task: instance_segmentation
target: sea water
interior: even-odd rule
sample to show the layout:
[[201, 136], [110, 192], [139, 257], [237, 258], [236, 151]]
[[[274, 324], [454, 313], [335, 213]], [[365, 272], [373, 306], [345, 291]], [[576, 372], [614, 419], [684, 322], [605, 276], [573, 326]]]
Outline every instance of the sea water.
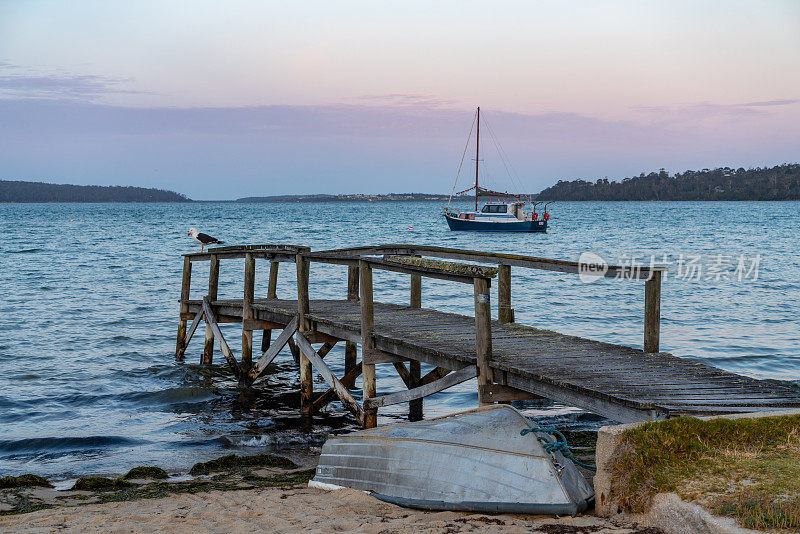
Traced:
[[[800, 243], [800, 204], [792, 202], [735, 203], [669, 202], [568, 202], [551, 205], [550, 230], [545, 234], [449, 232], [437, 202], [347, 203], [27, 204], [0, 204], [0, 475], [30, 472], [56, 477], [122, 473], [135, 465], [156, 464], [173, 471], [186, 471], [194, 462], [233, 452], [301, 451], [320, 446], [328, 433], [354, 429], [353, 419], [335, 402], [309, 426], [298, 416], [298, 370], [286, 349], [251, 390], [239, 390], [217, 348], [213, 367], [199, 366], [203, 326], [193, 340], [182, 364], [174, 360], [183, 254], [200, 250], [186, 235], [191, 226], [231, 244], [286, 243], [321, 249], [387, 243], [427, 244], [573, 260], [591, 252], [611, 264], [669, 266], [662, 285], [661, 349], [745, 375], [797, 383], [800, 379]], [[590, 281], [573, 274], [513, 268], [513, 302], [517, 322], [614, 343], [642, 347], [644, 285], [641, 281], [608, 279]], [[472, 314], [472, 288], [461, 284], [423, 279], [423, 307]], [[469, 382], [424, 400], [427, 417], [476, 407], [476, 384]], [[596, 427], [603, 419], [553, 403], [523, 404], [526, 414], [564, 425]], [[311, 298], [345, 298], [346, 268], [311, 264]], [[409, 277], [375, 270], [375, 300], [406, 304], [409, 296]], [[219, 297], [242, 298], [243, 261], [221, 262]], [[294, 264], [280, 264], [278, 296], [296, 297]], [[378, 366], [379, 394], [404, 388], [391, 366]], [[192, 274], [192, 296], [201, 296], [207, 287], [208, 263], [195, 263]], [[407, 404], [382, 409], [380, 423], [404, 420]], [[266, 296], [268, 265], [257, 261], [256, 296]], [[221, 325], [234, 352], [239, 352], [240, 325]], [[343, 347], [337, 346], [326, 359], [337, 373], [342, 374]], [[317, 376], [317, 390], [328, 388]]]

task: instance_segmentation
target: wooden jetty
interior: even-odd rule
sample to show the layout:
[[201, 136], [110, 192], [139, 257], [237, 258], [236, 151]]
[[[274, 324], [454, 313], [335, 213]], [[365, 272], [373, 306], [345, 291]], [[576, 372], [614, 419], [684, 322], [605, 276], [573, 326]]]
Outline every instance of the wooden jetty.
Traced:
[[[800, 394], [788, 388], [717, 369], [702, 363], [659, 351], [661, 281], [664, 267], [587, 266], [572, 262], [518, 255], [404, 244], [317, 251], [295, 245], [253, 245], [215, 248], [184, 256], [176, 357], [182, 360], [189, 342], [202, 320], [206, 325], [202, 364], [212, 364], [215, 339], [234, 374], [245, 387], [258, 378], [287, 343], [299, 366], [301, 412], [309, 416], [337, 398], [367, 428], [375, 426], [379, 407], [408, 402], [410, 419], [422, 418], [422, 398], [477, 377], [479, 404], [544, 397], [622, 422], [652, 420], [681, 415], [702, 415], [758, 411], [800, 407]], [[511, 268], [529, 268], [579, 274], [588, 270], [610, 277], [644, 281], [643, 350], [567, 335], [515, 323], [511, 299]], [[475, 314], [469, 316], [422, 308], [422, 278], [435, 278], [472, 286]], [[348, 281], [341, 300], [314, 300], [309, 294], [310, 265], [314, 263], [334, 264], [348, 269]], [[409, 303], [374, 302], [373, 272], [376, 268], [410, 275]], [[234, 258], [244, 259], [244, 287], [241, 299], [218, 300], [220, 261]], [[375, 365], [393, 365], [408, 389], [378, 396]], [[279, 263], [295, 263], [297, 275], [296, 299], [281, 299], [276, 295]], [[200, 299], [190, 298], [192, 266], [199, 262], [210, 262], [208, 293]], [[241, 356], [237, 359], [220, 331], [219, 323], [242, 323]], [[256, 259], [269, 261], [269, 280], [265, 297], [256, 297], [255, 278]], [[345, 343], [343, 377], [334, 375], [324, 358], [340, 342]], [[492, 278], [497, 278], [497, 320], [492, 320], [490, 291]], [[260, 358], [253, 360], [253, 331], [264, 331]], [[315, 394], [313, 387], [314, 369], [328, 382], [329, 390]], [[360, 403], [349, 391], [361, 375], [363, 394]], [[433, 370], [422, 376], [422, 363], [434, 366]], [[272, 330], [281, 331], [272, 343]]]

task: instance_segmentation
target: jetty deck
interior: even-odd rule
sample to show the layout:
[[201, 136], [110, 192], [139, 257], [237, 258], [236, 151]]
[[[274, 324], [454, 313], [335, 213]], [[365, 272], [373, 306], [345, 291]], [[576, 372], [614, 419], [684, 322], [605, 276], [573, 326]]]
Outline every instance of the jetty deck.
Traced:
[[[480, 404], [544, 397], [625, 423], [685, 415], [707, 415], [800, 407], [800, 395], [789, 388], [724, 371], [697, 361], [659, 351], [661, 268], [634, 268], [614, 266], [583, 266], [576, 263], [521, 256], [408, 245], [392, 245], [314, 252], [302, 247], [263, 245], [212, 249], [208, 253], [185, 255], [177, 356], [181, 358], [201, 318], [208, 324], [202, 362], [211, 363], [215, 336], [235, 375], [246, 385], [256, 379], [287, 343], [300, 365], [301, 411], [310, 415], [338, 397], [365, 427], [374, 426], [379, 407], [408, 401], [412, 418], [422, 418], [422, 398], [477, 376]], [[612, 277], [644, 280], [644, 350], [596, 341], [515, 323], [511, 299], [511, 266], [579, 273], [589, 271]], [[422, 278], [438, 278], [472, 285], [475, 303], [475, 317], [421, 307]], [[308, 297], [309, 265], [316, 261], [348, 267], [348, 288], [343, 300], [315, 300]], [[373, 302], [371, 270], [375, 268], [410, 274], [410, 296], [408, 304]], [[217, 300], [219, 259], [245, 258], [245, 285], [243, 299]], [[393, 364], [409, 390], [378, 396], [374, 365]], [[276, 293], [278, 263], [291, 261], [297, 265], [298, 298], [278, 299]], [[191, 263], [210, 261], [209, 293], [202, 299], [189, 299]], [[218, 329], [221, 322], [242, 322], [242, 357], [238, 362]], [[266, 298], [254, 297], [255, 259], [270, 260], [270, 280]], [[345, 342], [345, 376], [335, 377], [323, 359], [338, 342]], [[499, 274], [497, 319], [491, 320], [490, 281]], [[264, 330], [261, 358], [252, 361], [252, 332]], [[313, 393], [313, 368], [331, 385], [329, 391]], [[350, 393], [356, 378], [362, 374], [363, 394], [361, 403]], [[421, 364], [434, 365], [434, 370], [422, 377]], [[430, 257], [463, 260], [471, 263], [444, 261]], [[282, 331], [272, 343], [271, 330]], [[483, 267], [473, 263], [495, 263], [496, 267]], [[362, 360], [357, 362], [357, 347], [360, 343]]]

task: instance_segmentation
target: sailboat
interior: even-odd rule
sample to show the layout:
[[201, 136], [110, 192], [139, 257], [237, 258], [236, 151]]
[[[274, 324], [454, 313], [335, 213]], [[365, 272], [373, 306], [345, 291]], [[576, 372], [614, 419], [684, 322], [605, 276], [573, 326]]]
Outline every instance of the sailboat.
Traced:
[[[454, 231], [485, 231], [508, 232], [546, 232], [550, 214], [545, 210], [541, 220], [535, 210], [535, 203], [530, 211], [526, 210], [527, 201], [520, 195], [493, 191], [479, 186], [480, 136], [480, 108], [478, 106], [476, 120], [476, 138], [475, 181], [473, 186], [456, 194], [462, 194], [475, 190], [475, 210], [471, 212], [463, 212], [450, 208], [450, 201], [444, 209], [444, 216], [450, 229]], [[478, 205], [480, 197], [488, 200], [479, 212]]]

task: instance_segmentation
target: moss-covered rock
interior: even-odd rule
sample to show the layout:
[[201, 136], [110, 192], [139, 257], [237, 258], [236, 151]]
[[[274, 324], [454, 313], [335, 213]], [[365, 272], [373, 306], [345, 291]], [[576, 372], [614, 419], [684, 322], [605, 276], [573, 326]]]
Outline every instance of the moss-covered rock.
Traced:
[[244, 474], [243, 480], [256, 486], [263, 487], [288, 486], [301, 484], [305, 484], [315, 476], [316, 468], [302, 470], [286, 473], [281, 473], [269, 476], [260, 476], [253, 474]]
[[135, 485], [134, 484], [121, 478], [114, 479], [105, 477], [92, 476], [79, 478], [73, 486], [72, 490], [91, 491], [106, 491], [124, 489]]
[[36, 486], [41, 487], [52, 488], [53, 486], [46, 478], [32, 474], [25, 474], [18, 476], [6, 476], [0, 478], [0, 489], [24, 487]]
[[287, 469], [297, 468], [297, 464], [284, 457], [271, 454], [261, 454], [249, 456], [238, 456], [234, 454], [230, 454], [207, 462], [203, 462], [195, 464], [190, 471], [190, 475], [205, 475], [214, 471], [231, 470], [253, 467], [275, 467]]
[[133, 468], [121, 478], [128, 479], [165, 479], [169, 477], [169, 474], [164, 470], [156, 466], [138, 466]]

